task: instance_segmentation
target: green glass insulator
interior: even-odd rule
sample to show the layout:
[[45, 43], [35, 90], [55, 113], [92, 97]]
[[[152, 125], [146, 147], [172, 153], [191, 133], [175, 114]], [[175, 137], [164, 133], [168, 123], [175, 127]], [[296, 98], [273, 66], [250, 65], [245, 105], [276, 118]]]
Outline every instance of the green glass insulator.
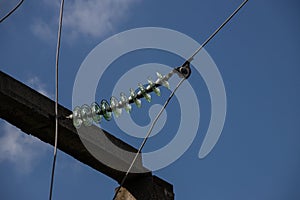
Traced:
[[138, 99], [137, 100], [136, 95], [133, 89], [131, 87], [130, 90], [130, 96], [131, 98], [139, 109], [141, 106], [141, 100]]
[[99, 105], [95, 102], [94, 101], [91, 105], [92, 118], [95, 123], [100, 123], [102, 118], [102, 115], [100, 115], [101, 109]]
[[148, 102], [151, 102], [151, 95], [147, 93], [146, 92], [145, 88], [144, 87], [140, 82], [138, 85], [138, 86], [140, 90], [140, 91], [144, 97]]
[[151, 77], [148, 78], [149, 87], [152, 88], [152, 89], [157, 96], [160, 96], [161, 95], [160, 90], [158, 87], [156, 87], [154, 82], [153, 82]]
[[113, 96], [112, 96], [110, 100], [110, 106], [115, 116], [115, 117], [119, 117], [121, 115], [122, 111], [122, 109], [117, 107], [119, 106], [119, 104], [118, 100]]
[[129, 112], [130, 114], [132, 107], [128, 102], [128, 100], [125, 94], [123, 93], [124, 92], [120, 93], [120, 98], [121, 102], [124, 107], [124, 108], [128, 114]]
[[156, 72], [156, 74], [158, 78], [158, 83], [162, 84], [163, 86], [169, 89], [170, 89], [169, 82], [163, 79], [165, 78], [158, 72]]
[[104, 98], [101, 102], [101, 110], [105, 119], [108, 121], [111, 120], [112, 116], [112, 112], [109, 111], [110, 107], [108, 103]]
[[81, 110], [79, 106], [76, 106], [73, 111], [73, 115], [72, 116], [73, 120], [73, 124], [76, 129], [79, 129], [81, 127], [83, 120], [82, 122], [81, 115]]
[[85, 105], [81, 106], [81, 118], [83, 122], [84, 125], [87, 126], [91, 126], [93, 121], [92, 117], [92, 113], [91, 109], [88, 105], [84, 104]]

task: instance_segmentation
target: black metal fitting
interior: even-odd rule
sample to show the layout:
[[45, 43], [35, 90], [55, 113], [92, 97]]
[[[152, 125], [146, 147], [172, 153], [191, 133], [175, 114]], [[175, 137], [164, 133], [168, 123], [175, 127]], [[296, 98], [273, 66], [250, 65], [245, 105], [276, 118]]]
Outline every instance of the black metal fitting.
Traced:
[[175, 68], [175, 72], [177, 73], [179, 77], [187, 79], [191, 74], [190, 62], [187, 60], [182, 66]]

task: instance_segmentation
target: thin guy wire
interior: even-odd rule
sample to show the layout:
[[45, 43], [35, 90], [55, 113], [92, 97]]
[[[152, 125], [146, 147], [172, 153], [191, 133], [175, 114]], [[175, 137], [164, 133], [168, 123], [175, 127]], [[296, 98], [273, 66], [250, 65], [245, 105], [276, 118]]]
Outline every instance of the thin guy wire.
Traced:
[[55, 137], [54, 152], [52, 170], [51, 175], [51, 179], [49, 196], [49, 200], [53, 199], [52, 198], [53, 189], [54, 177], [55, 167], [56, 163], [57, 151], [58, 131], [58, 83], [59, 85], [58, 78], [58, 68], [59, 60], [60, 46], [61, 36], [62, 22], [63, 14], [64, 0], [62, 0], [61, 3], [60, 9], [59, 24], [57, 41], [56, 56], [55, 75]]
[[18, 4], [9, 12], [2, 18], [0, 19], [0, 23], [1, 23], [12, 14], [15, 10], [19, 8], [20, 6], [24, 1], [25, 0], [20, 0]]
[[248, 1], [249, 0], [245, 0], [229, 17], [211, 34], [209, 38], [205, 39], [207, 40], [203, 42], [203, 43], [194, 53], [188, 60], [190, 63], [194, 58], [197, 54], [198, 54], [201, 49], [205, 47], [208, 42], [225, 26], [238, 12]]
[[[113, 200], [115, 200], [116, 197], [118, 193], [123, 185], [125, 181], [139, 154], [144, 146], [148, 138], [151, 133], [153, 128], [163, 111], [166, 107], [176, 91], [183, 82], [185, 79], [184, 77], [178, 84], [165, 103], [163, 107], [160, 111], [151, 125], [149, 130], [141, 145], [132, 162], [130, 166], [122, 180], [119, 187], [116, 192], [113, 198]], [[207, 44], [229, 21], [233, 18], [236, 14], [248, 1], [249, 0], [245, 0], [220, 26], [212, 33], [194, 53], [187, 61], [191, 62], [194, 58]]]
[[125, 181], [133, 166], [138, 156], [142, 150], [152, 131], [159, 118], [164, 110], [165, 109], [172, 98], [177, 90], [186, 79], [184, 78], [182, 78], [168, 98], [159, 112], [156, 116], [151, 125], [143, 141], [140, 146], [140, 147], [135, 155], [134, 159], [132, 160], [131, 164], [128, 169], [126, 173], [121, 182], [119, 187], [115, 193], [113, 200], [115, 200], [115, 199], [121, 188], [125, 182]]

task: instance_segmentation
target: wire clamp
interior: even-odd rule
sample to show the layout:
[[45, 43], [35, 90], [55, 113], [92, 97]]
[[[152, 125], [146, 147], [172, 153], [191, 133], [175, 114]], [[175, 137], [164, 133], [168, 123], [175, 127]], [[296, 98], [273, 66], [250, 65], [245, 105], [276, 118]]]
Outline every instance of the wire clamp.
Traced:
[[187, 79], [191, 74], [190, 62], [188, 59], [182, 66], [175, 68], [175, 72], [179, 77]]

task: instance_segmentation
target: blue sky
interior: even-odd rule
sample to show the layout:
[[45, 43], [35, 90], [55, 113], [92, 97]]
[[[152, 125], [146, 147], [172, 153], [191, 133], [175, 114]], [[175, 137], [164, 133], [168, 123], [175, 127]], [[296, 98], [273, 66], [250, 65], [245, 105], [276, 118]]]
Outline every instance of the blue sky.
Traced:
[[[295, 0], [267, 0], [265, 1], [249, 1], [246, 6], [205, 48], [216, 63], [224, 81], [227, 98], [227, 114], [224, 128], [219, 141], [211, 153], [201, 161], [197, 156], [209, 122], [210, 112], [209, 95], [200, 74], [192, 74], [189, 80], [201, 102], [201, 120], [196, 138], [188, 150], [177, 161], [166, 167], [155, 172], [155, 174], [173, 184], [176, 199], [200, 199], [213, 200], [217, 199], [296, 200], [300, 198], [300, 153], [300, 94], [299, 63], [300, 41], [299, 2]], [[241, 2], [236, 0], [165, 1], [125, 0], [121, 2], [105, 0], [101, 1], [93, 0], [86, 2], [82, 0], [74, 0], [65, 2], [65, 14], [62, 36], [60, 68], [60, 103], [71, 110], [72, 102], [72, 90], [76, 74], [81, 64], [90, 51], [103, 40], [115, 34], [132, 28], [153, 26], [173, 29], [182, 32], [201, 43], [206, 39]], [[27, 1], [10, 17], [0, 25], [0, 69], [53, 99], [54, 92], [54, 75], [56, 36], [59, 1]], [[0, 124], [0, 199], [46, 199], [48, 196], [53, 148], [37, 139], [27, 135], [2, 120]], [[111, 199], [117, 183], [104, 175], [82, 164], [71, 157], [59, 151], [56, 172], [53, 199]], [[172, 102], [168, 111], [169, 115], [165, 131], [169, 134], [148, 141], [144, 150], [153, 150], [168, 142], [172, 138], [173, 122], [177, 119], [171, 115], [177, 112], [176, 101]], [[169, 57], [165, 57], [158, 52], [150, 52], [148, 56], [134, 58], [139, 64], [153, 61], [181, 65]], [[105, 123], [101, 126], [136, 147], [141, 141], [121, 134], [113, 121]], [[109, 98], [113, 78], [107, 85], [102, 86], [99, 98]], [[2, 15], [10, 9], [12, 4], [6, 0], [0, 2], [0, 14]], [[149, 119], [140, 119], [138, 112], [144, 113], [147, 111], [134, 109], [133, 118], [142, 124], [149, 123]], [[169, 93], [165, 92], [160, 99], [155, 99], [156, 103], [162, 103]], [[111, 68], [107, 73], [115, 73], [117, 69]]]

